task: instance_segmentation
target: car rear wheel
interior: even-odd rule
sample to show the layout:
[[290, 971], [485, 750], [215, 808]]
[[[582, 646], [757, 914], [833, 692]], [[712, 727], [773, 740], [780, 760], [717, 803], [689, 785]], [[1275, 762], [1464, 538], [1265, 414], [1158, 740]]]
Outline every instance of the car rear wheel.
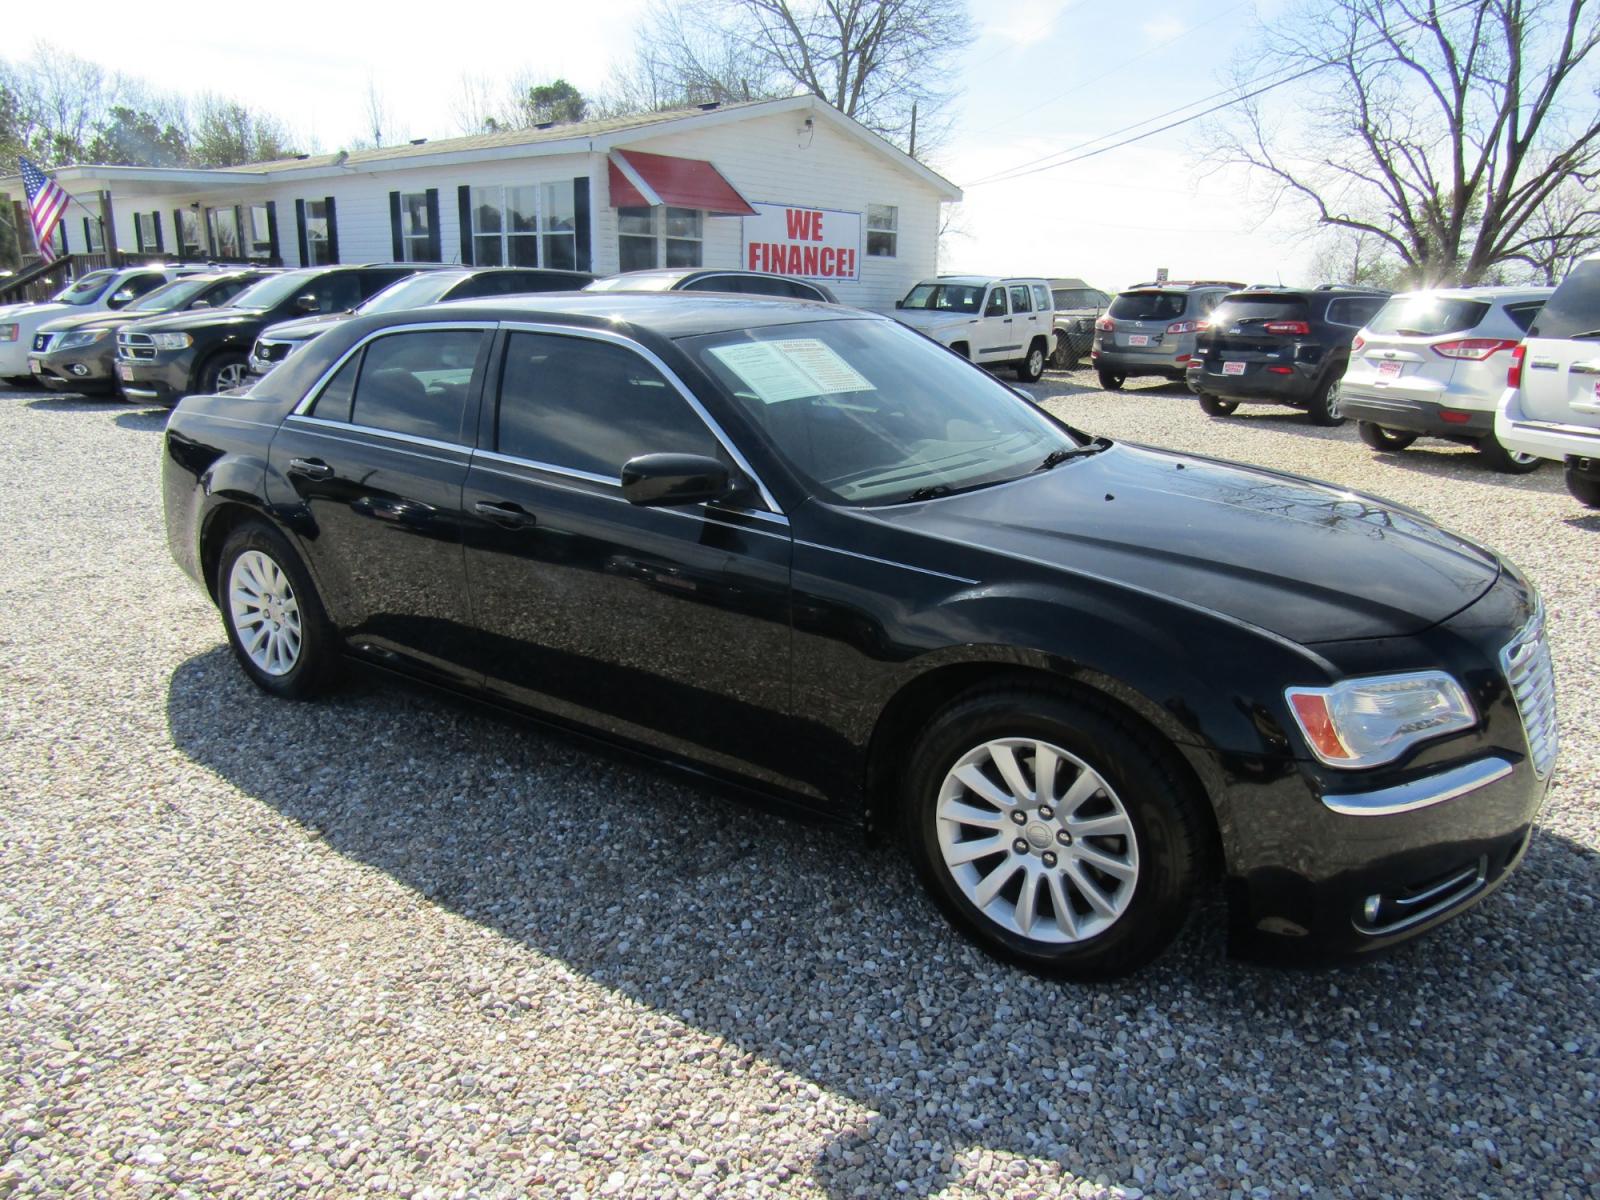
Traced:
[[1412, 445], [1419, 435], [1413, 432], [1388, 429], [1370, 421], [1358, 421], [1358, 434], [1363, 442], [1373, 449], [1386, 452], [1400, 452]]
[[1336, 379], [1330, 379], [1319, 387], [1308, 403], [1308, 416], [1311, 424], [1323, 427], [1335, 427], [1345, 423], [1340, 404], [1340, 382]]
[[1544, 460], [1535, 455], [1512, 451], [1503, 446], [1494, 435], [1490, 434], [1478, 443], [1478, 449], [1486, 464], [1492, 469], [1501, 473], [1518, 475], [1531, 473], [1539, 468]]
[[1171, 752], [1111, 710], [1034, 690], [1009, 689], [971, 695], [944, 710], [925, 730], [911, 756], [902, 809], [910, 852], [928, 889], [959, 929], [989, 953], [1036, 971], [1084, 981], [1125, 975], [1152, 959], [1175, 937], [1194, 901], [1208, 845], [1200, 799], [1173, 767]]
[[1027, 356], [1015, 364], [1016, 375], [1020, 381], [1030, 383], [1038, 381], [1044, 373], [1046, 358], [1045, 342], [1036, 339], [1029, 348]]
[[1070, 369], [1076, 365], [1077, 355], [1074, 351], [1071, 338], [1065, 333], [1058, 331], [1055, 335], [1055, 345], [1050, 364], [1060, 371]]
[[1199, 392], [1197, 395], [1202, 412], [1214, 417], [1225, 417], [1235, 412], [1238, 406], [1238, 401], [1225, 400], [1207, 393]]
[[299, 558], [281, 534], [264, 523], [250, 522], [231, 532], [219, 558], [215, 589], [230, 645], [245, 672], [262, 690], [281, 697], [299, 699], [320, 691], [333, 678], [338, 662], [334, 635], [315, 590]]
[[1122, 372], [1099, 368], [1096, 373], [1103, 389], [1115, 391], [1122, 389], [1126, 380], [1126, 375]]
[[207, 364], [202, 379], [202, 393], [213, 394], [234, 390], [249, 382], [246, 357], [239, 354], [226, 354], [216, 357]]
[[1600, 508], [1600, 478], [1580, 473], [1576, 469], [1568, 467], [1565, 472], [1566, 487], [1571, 495], [1586, 507], [1593, 508]]

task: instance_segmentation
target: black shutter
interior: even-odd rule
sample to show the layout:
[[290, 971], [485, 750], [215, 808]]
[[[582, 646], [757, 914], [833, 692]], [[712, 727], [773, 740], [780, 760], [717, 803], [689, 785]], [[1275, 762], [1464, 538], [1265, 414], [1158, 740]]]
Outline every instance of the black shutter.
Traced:
[[269, 250], [269, 254], [272, 266], [283, 266], [281, 257], [278, 222], [277, 218], [275, 201], [269, 200], [266, 204]]
[[394, 262], [401, 262], [405, 260], [405, 248], [401, 228], [401, 215], [400, 192], [391, 190], [389, 197], [392, 243], [392, 257]]
[[136, 249], [138, 253], [143, 254], [146, 250], [143, 233], [139, 219], [139, 214], [136, 213], [135, 218]]
[[437, 263], [442, 261], [438, 188], [428, 188], [425, 193], [428, 222], [428, 242], [427, 247], [428, 261]]
[[187, 258], [187, 247], [184, 235], [183, 209], [173, 209], [172, 214], [174, 225], [174, 236], [175, 250], [179, 259]]
[[165, 253], [161, 214], [160, 210], [153, 210], [150, 214], [156, 242], [155, 248], [158, 253]]
[[335, 200], [331, 195], [324, 198], [327, 235], [327, 253], [329, 263], [336, 264], [340, 262], [337, 230]]
[[56, 239], [59, 241], [58, 254], [63, 255], [69, 253], [67, 229], [67, 224], [63, 218], [57, 224], [55, 234]]
[[474, 265], [474, 248], [472, 236], [471, 211], [471, 188], [462, 184], [458, 189], [458, 200], [460, 255], [460, 260], [463, 265]]
[[585, 176], [574, 179], [574, 223], [576, 247], [576, 269], [585, 272], [592, 271], [591, 234], [591, 219], [589, 178]]
[[93, 244], [93, 240], [92, 229], [89, 217], [83, 217], [82, 221], [85, 237], [85, 252], [92, 252]]
[[312, 265], [310, 261], [306, 219], [306, 204], [304, 199], [296, 199], [295, 204], [298, 248], [300, 265], [304, 267]]

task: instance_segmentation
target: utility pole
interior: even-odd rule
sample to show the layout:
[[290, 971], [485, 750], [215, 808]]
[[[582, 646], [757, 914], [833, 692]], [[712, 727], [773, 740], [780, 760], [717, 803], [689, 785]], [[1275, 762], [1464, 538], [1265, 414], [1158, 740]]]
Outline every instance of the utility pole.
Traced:
[[913, 101], [911, 113], [911, 118], [909, 143], [909, 155], [915, 159], [916, 153], [917, 111], [917, 102]]

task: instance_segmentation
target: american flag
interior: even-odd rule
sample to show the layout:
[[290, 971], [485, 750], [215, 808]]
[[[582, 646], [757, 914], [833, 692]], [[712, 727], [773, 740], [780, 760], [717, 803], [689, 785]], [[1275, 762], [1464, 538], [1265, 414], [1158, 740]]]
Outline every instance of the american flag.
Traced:
[[19, 156], [19, 163], [27, 197], [32, 227], [41, 258], [48, 263], [54, 259], [52, 236], [67, 207], [69, 197], [53, 179], [43, 173], [28, 159]]

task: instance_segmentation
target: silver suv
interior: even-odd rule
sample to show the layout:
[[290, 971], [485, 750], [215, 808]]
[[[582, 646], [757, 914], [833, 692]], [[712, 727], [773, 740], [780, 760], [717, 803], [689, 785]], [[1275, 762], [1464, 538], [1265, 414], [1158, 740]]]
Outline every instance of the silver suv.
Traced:
[[1239, 282], [1208, 280], [1142, 283], [1119, 293], [1096, 324], [1091, 359], [1104, 389], [1119, 390], [1129, 377], [1157, 376], [1176, 381], [1185, 379], [1187, 366], [1194, 353], [1200, 325], [1224, 297], [1245, 287]]

